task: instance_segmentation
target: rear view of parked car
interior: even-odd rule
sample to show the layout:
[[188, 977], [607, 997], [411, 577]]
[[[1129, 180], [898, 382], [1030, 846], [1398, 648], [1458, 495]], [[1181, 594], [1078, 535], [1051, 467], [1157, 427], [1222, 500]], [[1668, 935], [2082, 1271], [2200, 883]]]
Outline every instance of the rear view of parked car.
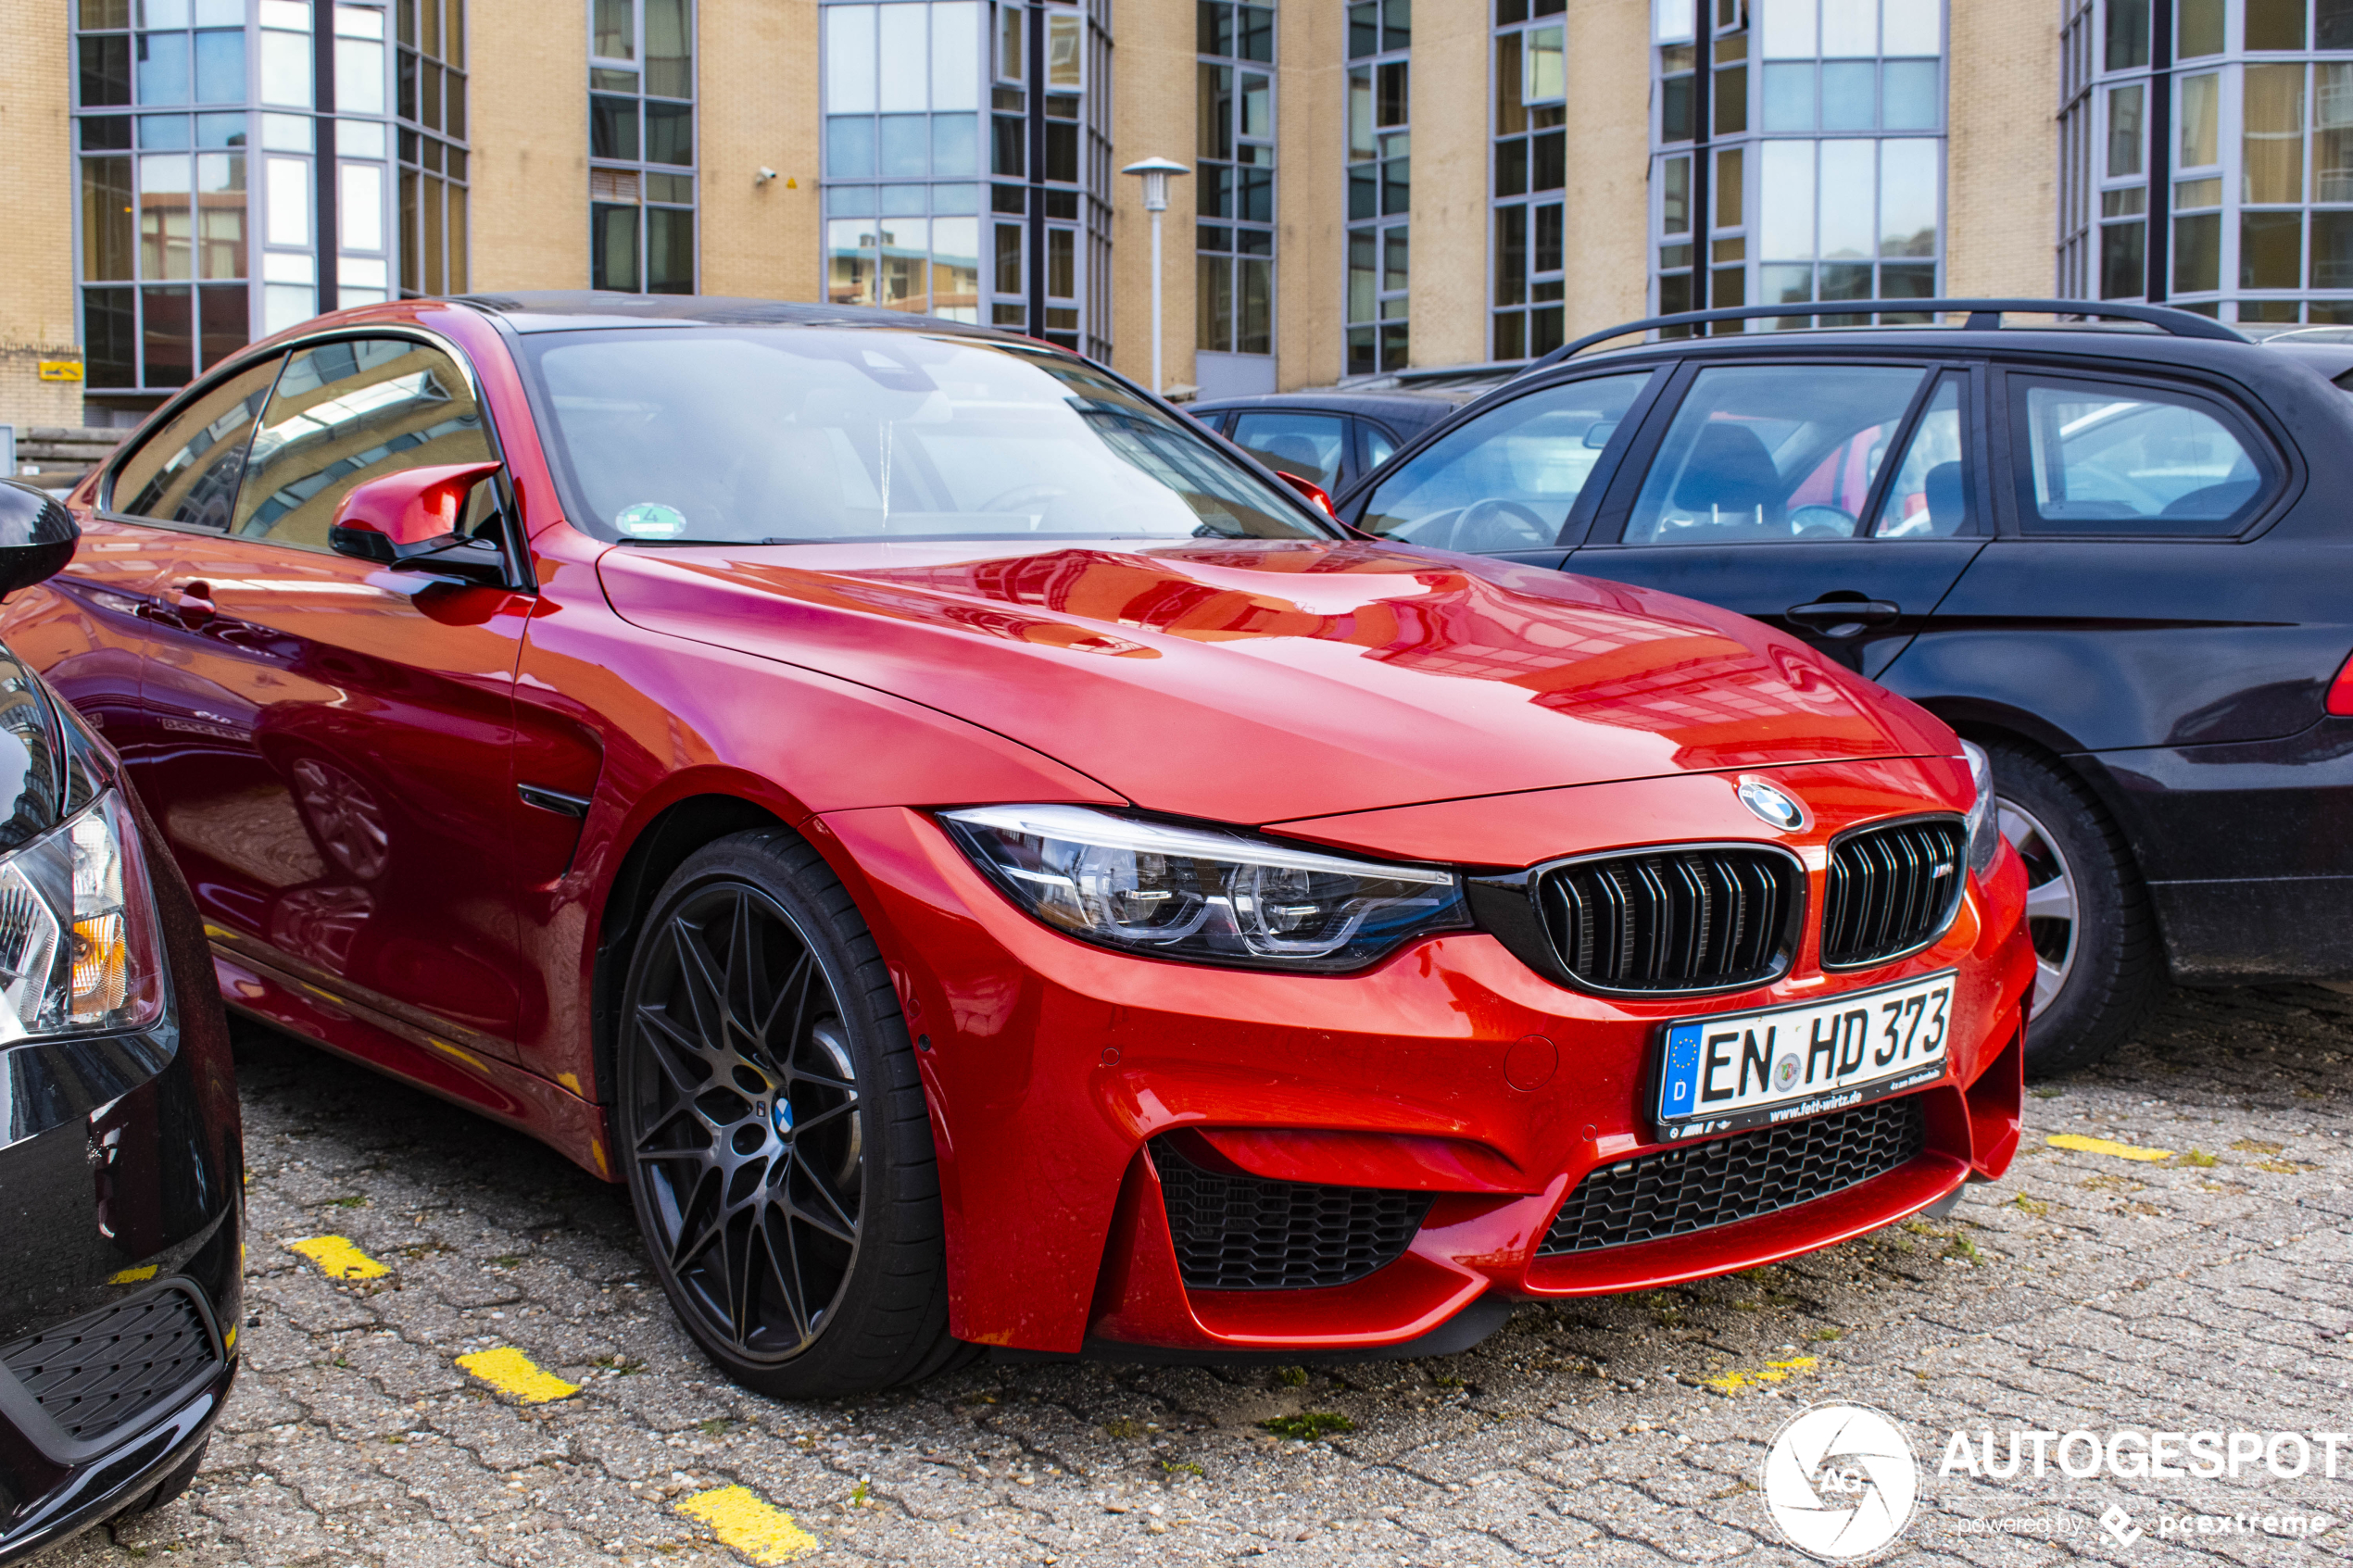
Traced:
[[[226, 1030], [205, 938], [188, 893], [121, 777], [111, 750], [32, 670], [57, 629], [37, 618], [17, 622], [0, 662], [0, 1562], [10, 1562], [118, 1514], [168, 1502], [194, 1477], [236, 1368], [242, 1209], [238, 1115]], [[31, 487], [0, 482], [0, 595], [46, 578], [72, 556], [76, 529], [65, 506]]]
[[[2029, 920], [2040, 962], [2028, 1061], [2042, 1072], [2092, 1063], [2120, 1047], [2167, 973], [2190, 984], [2353, 975], [2353, 675], [2346, 671], [2353, 627], [2340, 564], [2353, 530], [2341, 498], [2353, 487], [2353, 347], [2259, 344], [2183, 311], [2046, 302], [2048, 310], [2115, 316], [2141, 330], [2003, 328], [2002, 302], [1977, 302], [1964, 327], [1907, 326], [1690, 336], [1587, 355], [1571, 349], [1465, 411], [1340, 500], [1340, 515], [1386, 538], [1494, 555], [1698, 597], [1776, 625], [1936, 713], [1993, 755], [2004, 829], [2030, 868]], [[1779, 309], [1636, 323], [1680, 332]]]

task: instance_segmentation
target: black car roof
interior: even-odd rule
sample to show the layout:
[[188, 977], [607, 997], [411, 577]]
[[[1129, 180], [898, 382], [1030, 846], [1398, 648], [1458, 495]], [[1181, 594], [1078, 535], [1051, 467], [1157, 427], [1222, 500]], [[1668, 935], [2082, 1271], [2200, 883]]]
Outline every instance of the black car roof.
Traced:
[[534, 291], [456, 296], [449, 301], [494, 316], [516, 332], [674, 325], [849, 327], [949, 333], [1048, 347], [1018, 333], [883, 308], [709, 295], [659, 295], [579, 290], [572, 291]]

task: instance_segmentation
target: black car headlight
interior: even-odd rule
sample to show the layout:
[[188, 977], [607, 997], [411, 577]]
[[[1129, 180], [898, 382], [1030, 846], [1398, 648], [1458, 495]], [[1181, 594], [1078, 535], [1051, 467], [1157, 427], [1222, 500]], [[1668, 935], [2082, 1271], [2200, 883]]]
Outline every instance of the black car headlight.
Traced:
[[942, 821], [971, 858], [1015, 903], [1047, 924], [1075, 937], [1133, 954], [1227, 966], [1333, 972], [1362, 968], [1415, 936], [1469, 925], [1461, 877], [1451, 870], [1363, 860], [1297, 847], [1232, 831], [1169, 823], [1069, 805], [991, 806], [942, 813]]
[[1988, 754], [1975, 744], [1965, 740], [1960, 743], [1971, 774], [1975, 797], [1967, 815], [1969, 868], [1974, 873], [1982, 875], [1992, 866], [2001, 841], [1993, 773]]
[[138, 1029], [157, 1022], [165, 1007], [162, 942], [136, 827], [119, 788], [108, 788], [68, 821], [0, 857], [0, 1046], [33, 1036]]

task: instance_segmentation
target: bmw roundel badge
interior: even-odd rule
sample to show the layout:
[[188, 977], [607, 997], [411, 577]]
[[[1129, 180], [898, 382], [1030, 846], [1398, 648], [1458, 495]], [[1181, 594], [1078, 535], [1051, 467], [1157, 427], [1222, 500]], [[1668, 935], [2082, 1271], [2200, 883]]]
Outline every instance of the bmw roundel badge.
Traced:
[[1772, 784], [1758, 779], [1748, 779], [1740, 783], [1737, 791], [1738, 798], [1752, 813], [1770, 826], [1786, 833], [1799, 831], [1806, 826], [1807, 819], [1805, 809], [1794, 798]]

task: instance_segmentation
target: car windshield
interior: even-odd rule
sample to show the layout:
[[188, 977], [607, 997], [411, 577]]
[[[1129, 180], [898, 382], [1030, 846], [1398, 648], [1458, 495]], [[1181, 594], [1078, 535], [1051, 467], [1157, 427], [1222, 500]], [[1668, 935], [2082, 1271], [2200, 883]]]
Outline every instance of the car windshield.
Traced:
[[535, 335], [525, 340], [551, 445], [570, 478], [574, 521], [598, 537], [637, 543], [808, 543], [876, 538], [955, 540], [1070, 536], [1160, 539], [1322, 536], [1302, 507], [1097, 367], [1041, 346], [916, 331], [803, 327], [735, 329], [698, 326]]

